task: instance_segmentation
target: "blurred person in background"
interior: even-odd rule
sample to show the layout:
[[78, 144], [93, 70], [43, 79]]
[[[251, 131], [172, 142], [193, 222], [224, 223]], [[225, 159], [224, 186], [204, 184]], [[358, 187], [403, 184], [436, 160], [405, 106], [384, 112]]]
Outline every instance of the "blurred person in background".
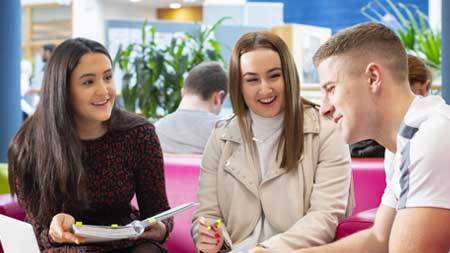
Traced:
[[23, 118], [24, 120], [29, 116], [33, 114], [39, 102], [41, 90], [45, 68], [55, 49], [56, 45], [54, 44], [45, 44], [42, 48], [43, 50], [41, 59], [44, 65], [42, 69], [36, 70], [36, 64], [32, 64], [28, 61], [22, 61], [22, 69], [21, 90], [21, 94], [22, 98], [21, 102], [21, 106], [23, 113]]
[[228, 91], [228, 78], [222, 66], [217, 62], [205, 62], [196, 66], [190, 70], [184, 84], [182, 91], [182, 99], [176, 111], [167, 115], [158, 121], [155, 125], [162, 149], [164, 153], [181, 154], [203, 154], [207, 141], [216, 123], [221, 117], [219, 115]]
[[408, 54], [408, 70], [409, 72], [408, 77], [411, 89], [416, 95], [427, 96], [431, 88], [432, 82], [432, 76], [431, 72], [424, 62], [419, 58], [413, 55]]

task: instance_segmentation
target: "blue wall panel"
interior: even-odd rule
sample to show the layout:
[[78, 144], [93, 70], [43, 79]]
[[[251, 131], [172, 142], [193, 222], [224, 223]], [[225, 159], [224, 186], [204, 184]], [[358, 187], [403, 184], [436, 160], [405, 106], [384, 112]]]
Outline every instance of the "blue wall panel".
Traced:
[[0, 125], [0, 162], [7, 162], [7, 149], [11, 139], [17, 130], [21, 122], [22, 116], [20, 108], [20, 70], [21, 48], [21, 28], [20, 24], [21, 10], [20, 1], [14, 0], [3, 0], [0, 10], [0, 34], [2, 34], [2, 38], [0, 41]]
[[[334, 33], [344, 28], [363, 22], [369, 21], [366, 17], [361, 14], [360, 9], [367, 4], [369, 0], [310, 0], [286, 0], [282, 1], [272, 0], [248, 0], [248, 2], [280, 2], [284, 3], [284, 23], [296, 23], [320, 26], [328, 27], [332, 29]], [[393, 0], [394, 3], [401, 2], [414, 4], [418, 6], [424, 13], [428, 14], [428, 0]], [[385, 3], [387, 7], [385, 0], [379, 0], [379, 2]]]

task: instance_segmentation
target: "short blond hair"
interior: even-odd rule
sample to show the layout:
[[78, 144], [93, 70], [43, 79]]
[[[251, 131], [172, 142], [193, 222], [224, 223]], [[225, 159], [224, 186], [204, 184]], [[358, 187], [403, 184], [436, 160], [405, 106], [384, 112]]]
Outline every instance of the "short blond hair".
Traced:
[[320, 46], [313, 57], [314, 65], [317, 67], [321, 62], [330, 57], [350, 53], [355, 53], [358, 55], [364, 55], [371, 58], [380, 57], [386, 61], [388, 68], [394, 78], [399, 81], [406, 81], [408, 72], [407, 57], [406, 50], [395, 32], [380, 23], [373, 22], [369, 22], [356, 25], [343, 30], [333, 36]]

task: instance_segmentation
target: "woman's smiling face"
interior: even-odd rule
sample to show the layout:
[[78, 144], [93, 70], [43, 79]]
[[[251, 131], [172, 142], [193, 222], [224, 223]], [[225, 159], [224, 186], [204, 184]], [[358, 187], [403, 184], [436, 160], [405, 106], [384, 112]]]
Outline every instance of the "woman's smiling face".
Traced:
[[245, 53], [240, 56], [241, 89], [244, 100], [249, 109], [260, 116], [268, 118], [275, 117], [285, 109], [285, 86], [280, 58], [277, 52], [266, 48], [259, 48]]

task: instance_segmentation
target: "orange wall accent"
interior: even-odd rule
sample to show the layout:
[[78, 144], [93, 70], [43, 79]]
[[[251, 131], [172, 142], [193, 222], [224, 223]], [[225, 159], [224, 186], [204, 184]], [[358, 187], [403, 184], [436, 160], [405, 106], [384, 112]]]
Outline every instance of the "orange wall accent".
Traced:
[[157, 19], [160, 20], [183, 21], [200, 22], [204, 21], [203, 20], [203, 11], [202, 7], [198, 6], [200, 7], [187, 7], [176, 9], [157, 9]]

